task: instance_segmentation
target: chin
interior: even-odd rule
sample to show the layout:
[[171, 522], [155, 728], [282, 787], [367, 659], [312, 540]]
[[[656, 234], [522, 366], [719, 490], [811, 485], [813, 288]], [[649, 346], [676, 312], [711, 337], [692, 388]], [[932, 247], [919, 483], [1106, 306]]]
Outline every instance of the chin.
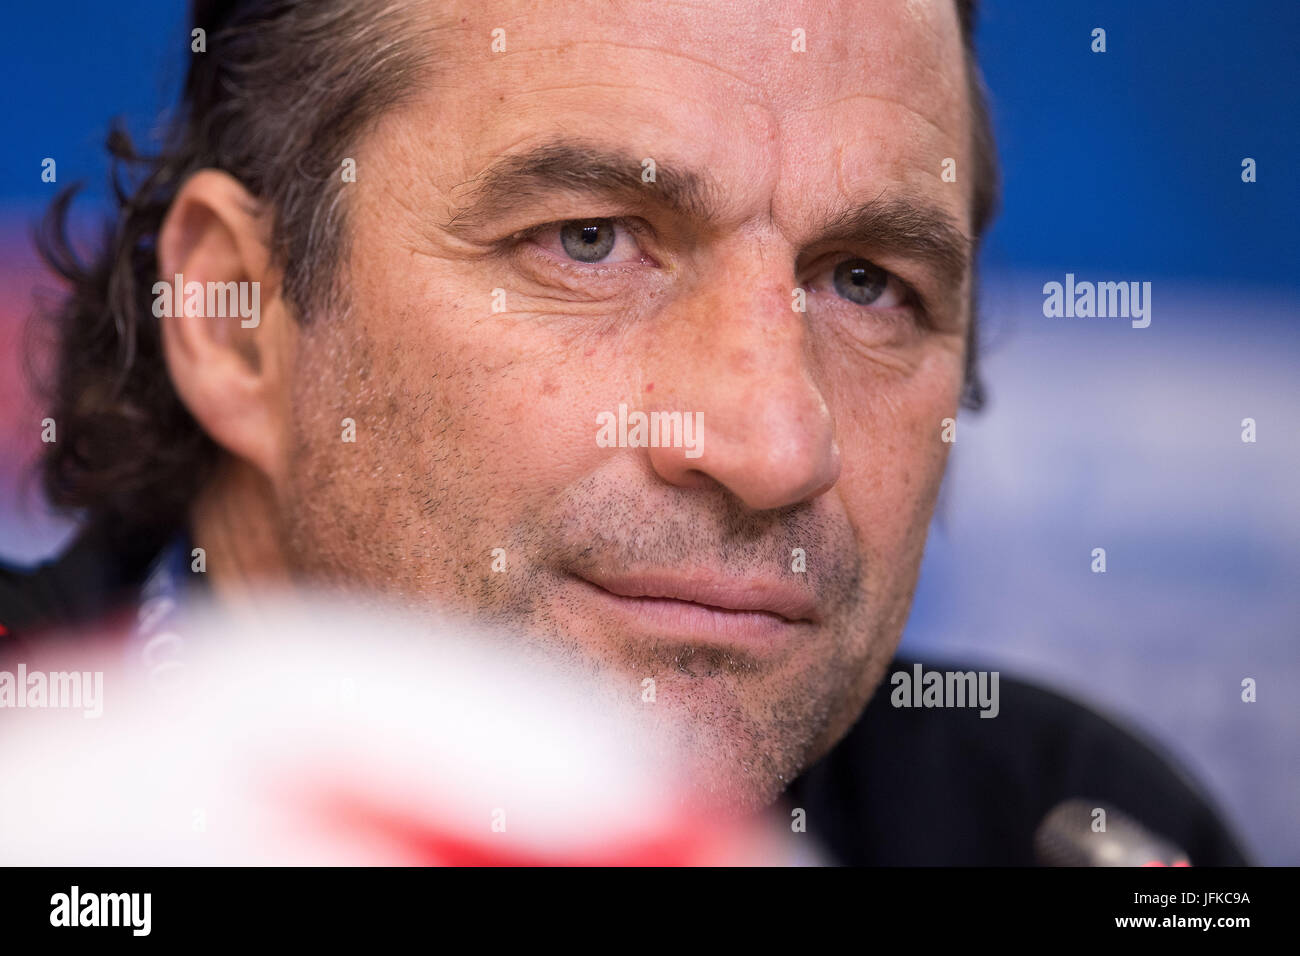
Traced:
[[773, 804], [800, 772], [811, 762], [813, 749], [821, 736], [822, 727], [765, 718], [770, 706], [764, 693], [745, 694], [733, 684], [734, 679], [717, 675], [691, 677], [679, 676], [658, 683], [655, 703], [642, 705], [638, 721], [650, 746], [677, 769], [677, 779], [685, 786], [683, 802], [704, 814], [723, 817], [749, 815]]

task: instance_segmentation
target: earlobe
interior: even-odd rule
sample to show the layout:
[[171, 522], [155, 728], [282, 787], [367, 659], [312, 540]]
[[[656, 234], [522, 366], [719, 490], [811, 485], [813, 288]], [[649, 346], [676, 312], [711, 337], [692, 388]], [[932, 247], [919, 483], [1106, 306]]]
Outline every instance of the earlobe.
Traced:
[[283, 351], [292, 335], [292, 320], [278, 297], [279, 279], [272, 273], [259, 204], [231, 175], [215, 170], [202, 170], [187, 180], [178, 193], [160, 230], [157, 246], [159, 278], [153, 289], [154, 314], [160, 323], [166, 364], [179, 397], [209, 436], [228, 453], [253, 465], [275, 483], [279, 477], [286, 410]]

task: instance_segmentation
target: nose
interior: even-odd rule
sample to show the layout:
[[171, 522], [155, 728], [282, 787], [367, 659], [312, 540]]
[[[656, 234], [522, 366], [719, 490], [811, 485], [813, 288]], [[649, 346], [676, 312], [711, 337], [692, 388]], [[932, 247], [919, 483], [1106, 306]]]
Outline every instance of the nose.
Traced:
[[723, 269], [666, 308], [656, 329], [660, 345], [648, 381], [664, 383], [661, 393], [642, 396], [660, 405], [669, 398], [685, 414], [696, 413], [701, 435], [696, 450], [674, 446], [649, 448], [652, 469], [666, 482], [683, 487], [723, 486], [751, 510], [776, 510], [816, 498], [836, 484], [841, 466], [831, 411], [813, 377], [806, 342], [805, 314], [792, 309], [793, 277], [759, 275], [761, 257], [752, 266]]

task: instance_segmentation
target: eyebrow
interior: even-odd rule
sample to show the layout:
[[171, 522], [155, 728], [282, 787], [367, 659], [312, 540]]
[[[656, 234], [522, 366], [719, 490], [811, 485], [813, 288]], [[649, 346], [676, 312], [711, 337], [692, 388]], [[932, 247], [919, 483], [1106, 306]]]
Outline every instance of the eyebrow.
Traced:
[[705, 177], [692, 171], [656, 164], [653, 182], [642, 181], [642, 161], [630, 155], [579, 142], [561, 140], [500, 158], [472, 180], [458, 185], [454, 190], [469, 189], [467, 200], [447, 224], [449, 229], [471, 228], [529, 206], [559, 190], [574, 194], [599, 195], [644, 204], [651, 201], [687, 218], [706, 221], [717, 217], [712, 197], [716, 190]]
[[960, 280], [967, 270], [973, 245], [953, 216], [940, 207], [926, 201], [906, 196], [885, 197], [883, 193], [872, 200], [835, 216], [820, 238], [819, 242], [838, 241], [870, 245], [928, 263], [954, 282]]
[[[706, 222], [718, 218], [720, 188], [705, 175], [670, 163], [656, 164], [654, 182], [642, 180], [642, 161], [629, 154], [582, 141], [561, 139], [499, 158], [474, 178], [455, 187], [455, 191], [468, 190], [462, 205], [445, 226], [452, 231], [471, 229], [553, 197], [557, 190], [577, 195], [598, 195], [639, 205], [655, 203], [691, 220]], [[929, 263], [953, 283], [959, 281], [967, 270], [973, 245], [952, 215], [933, 203], [911, 196], [885, 196], [884, 191], [874, 199], [831, 215], [815, 242], [844, 242], [871, 246]]]

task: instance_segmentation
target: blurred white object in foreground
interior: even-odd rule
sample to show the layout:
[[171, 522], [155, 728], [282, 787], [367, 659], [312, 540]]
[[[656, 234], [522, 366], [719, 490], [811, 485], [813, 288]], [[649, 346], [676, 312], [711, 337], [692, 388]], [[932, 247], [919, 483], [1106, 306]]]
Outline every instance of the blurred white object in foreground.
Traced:
[[259, 609], [255, 623], [209, 614], [191, 618], [184, 629], [184, 665], [161, 687], [142, 669], [123, 665], [120, 645], [88, 641], [51, 646], [27, 670], [103, 672], [102, 717], [88, 719], [80, 709], [0, 709], [0, 863], [14, 865], [365, 864], [529, 865], [534, 864], [771, 864], [813, 862], [801, 840], [758, 821], [708, 821], [689, 811], [669, 765], [643, 756], [645, 725], [605, 703], [597, 707], [595, 689], [551, 672], [532, 656], [524, 666], [501, 639], [452, 622], [437, 627], [317, 601]]

